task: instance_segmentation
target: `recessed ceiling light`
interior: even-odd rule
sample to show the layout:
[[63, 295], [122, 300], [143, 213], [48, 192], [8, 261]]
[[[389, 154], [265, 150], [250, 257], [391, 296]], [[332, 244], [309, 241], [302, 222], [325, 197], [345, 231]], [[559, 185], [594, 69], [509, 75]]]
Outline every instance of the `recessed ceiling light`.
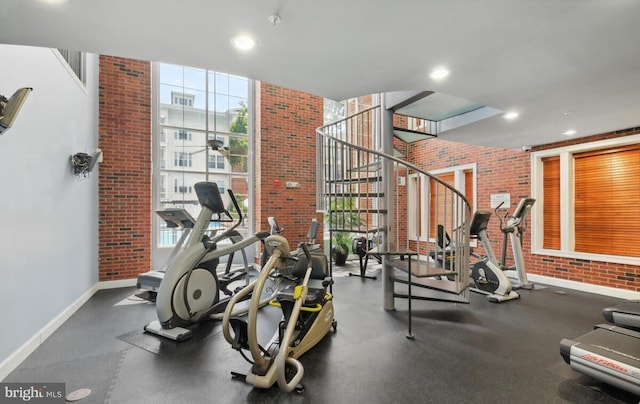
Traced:
[[245, 51], [253, 49], [257, 44], [256, 40], [249, 36], [244, 34], [240, 34], [235, 36], [231, 39], [231, 42], [235, 48]]
[[53, 5], [60, 5], [65, 3], [69, 0], [40, 0], [41, 4], [42, 3]]
[[564, 132], [563, 131], [563, 135], [565, 135], [569, 136], [573, 135], [577, 133], [577, 131], [573, 129], [570, 129], [568, 130]]
[[519, 113], [514, 111], [512, 111], [504, 114], [504, 118], [508, 120], [512, 120], [516, 119], [519, 115]]
[[445, 78], [450, 74], [449, 70], [443, 67], [439, 67], [435, 69], [430, 73], [430, 78], [434, 80], [441, 80]]

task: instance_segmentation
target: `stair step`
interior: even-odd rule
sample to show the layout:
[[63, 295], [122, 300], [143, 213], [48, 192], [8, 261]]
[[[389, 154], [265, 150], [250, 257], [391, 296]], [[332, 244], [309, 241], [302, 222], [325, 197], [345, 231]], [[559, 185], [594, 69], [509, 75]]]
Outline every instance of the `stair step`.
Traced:
[[[457, 276], [457, 273], [443, 268], [431, 262], [427, 262], [423, 260], [419, 260], [411, 259], [411, 272], [414, 277], [420, 277]], [[405, 272], [408, 272], [409, 260], [396, 258], [388, 261], [394, 267]]]
[[[459, 282], [446, 280], [447, 279], [420, 278], [412, 277], [412, 281], [411, 283], [412, 287], [418, 287], [423, 289], [427, 289], [445, 293], [446, 294], [459, 295], [465, 292], [469, 287], [469, 285], [465, 285]], [[408, 276], [393, 276], [389, 278], [395, 282], [408, 285]], [[417, 298], [417, 294], [416, 296], [413, 298]]]
[[366, 234], [380, 232], [385, 232], [387, 227], [371, 228], [360, 227], [358, 228], [353, 228], [343, 229], [337, 228], [329, 229], [328, 231], [332, 233], [334, 232], [355, 233], [364, 233]]
[[384, 197], [384, 193], [364, 192], [347, 192], [343, 193], [338, 193], [324, 194], [324, 196], [331, 198], [338, 198], [342, 197], [351, 198], [375, 198], [380, 197], [380, 198]]
[[359, 213], [366, 214], [384, 214], [388, 213], [388, 209], [340, 209], [336, 210], [329, 210], [328, 213], [330, 214], [334, 213], [339, 215], [339, 214], [343, 213], [347, 214], [350, 213], [361, 214]]
[[354, 167], [347, 170], [347, 171], [352, 173], [357, 172], [376, 172], [380, 170], [382, 166], [382, 162], [374, 162], [368, 164]]
[[328, 184], [339, 184], [343, 183], [347, 184], [358, 183], [370, 183], [381, 182], [383, 177], [379, 176], [373, 176], [371, 177], [350, 178], [340, 179], [336, 179], [326, 180], [327, 185]]
[[394, 127], [393, 132], [394, 136], [400, 139], [406, 143], [410, 143], [430, 138], [437, 137], [437, 135], [421, 131], [419, 131], [398, 127]]
[[[415, 290], [418, 289], [413, 287], [411, 299], [414, 300], [418, 300], [437, 301], [451, 303], [461, 303], [468, 304], [469, 300], [468, 293], [464, 291], [458, 294], [432, 289], [419, 288], [421, 290]], [[394, 298], [401, 298], [408, 299], [408, 293], [394, 292]]]

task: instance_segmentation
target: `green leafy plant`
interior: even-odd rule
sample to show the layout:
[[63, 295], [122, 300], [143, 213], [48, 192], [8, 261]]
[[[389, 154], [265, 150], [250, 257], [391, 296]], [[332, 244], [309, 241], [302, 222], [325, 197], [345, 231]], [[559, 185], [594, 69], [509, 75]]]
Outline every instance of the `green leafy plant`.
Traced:
[[351, 197], [339, 197], [330, 201], [330, 208], [327, 217], [330, 228], [338, 231], [332, 231], [333, 247], [337, 253], [347, 255], [351, 244], [352, 232], [340, 230], [357, 230], [361, 225], [365, 224], [365, 220], [357, 212], [353, 212], [356, 206], [356, 199]]
[[[248, 152], [248, 140], [246, 136], [229, 136], [229, 149], [230, 153], [229, 158], [231, 166], [239, 172], [247, 172], [247, 166], [248, 162], [247, 158]], [[247, 105], [243, 102], [240, 103], [241, 108], [238, 112], [236, 119], [231, 123], [229, 129], [231, 133], [238, 134], [247, 134], [248, 126], [248, 121], [247, 116], [248, 112]]]
[[335, 251], [341, 254], [349, 254], [349, 247], [351, 243], [351, 235], [346, 232], [335, 232], [333, 237], [334, 241], [334, 245]]

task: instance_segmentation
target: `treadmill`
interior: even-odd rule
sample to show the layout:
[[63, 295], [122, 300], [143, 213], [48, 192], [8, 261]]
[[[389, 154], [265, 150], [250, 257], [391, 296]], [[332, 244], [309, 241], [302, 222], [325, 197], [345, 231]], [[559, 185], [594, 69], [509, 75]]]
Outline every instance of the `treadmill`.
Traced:
[[640, 332], [614, 325], [600, 324], [595, 326], [593, 331], [574, 339], [562, 339], [560, 343], [560, 352], [565, 362], [569, 364], [573, 370], [634, 394], [640, 396]]
[[640, 332], [640, 300], [626, 300], [615, 306], [603, 309], [603, 317], [609, 322], [624, 327], [634, 329]]
[[185, 244], [187, 238], [195, 224], [195, 219], [183, 208], [168, 208], [155, 211], [165, 222], [168, 228], [173, 228], [182, 229], [182, 234], [163, 266], [158, 270], [152, 270], [138, 275], [136, 287], [150, 292], [143, 296], [139, 296], [155, 301], [155, 296], [166, 271], [169, 265]]

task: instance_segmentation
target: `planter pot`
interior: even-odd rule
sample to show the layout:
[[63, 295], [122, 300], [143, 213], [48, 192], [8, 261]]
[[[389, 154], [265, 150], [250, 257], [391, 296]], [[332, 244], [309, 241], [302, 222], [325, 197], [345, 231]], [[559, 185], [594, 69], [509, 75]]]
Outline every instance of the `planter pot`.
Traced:
[[341, 247], [341, 251], [338, 250], [337, 246], [333, 246], [332, 250], [332, 254], [331, 254], [334, 264], [338, 266], [344, 266], [346, 262], [346, 260], [348, 256], [348, 245], [344, 244], [341, 244], [340, 247]]

